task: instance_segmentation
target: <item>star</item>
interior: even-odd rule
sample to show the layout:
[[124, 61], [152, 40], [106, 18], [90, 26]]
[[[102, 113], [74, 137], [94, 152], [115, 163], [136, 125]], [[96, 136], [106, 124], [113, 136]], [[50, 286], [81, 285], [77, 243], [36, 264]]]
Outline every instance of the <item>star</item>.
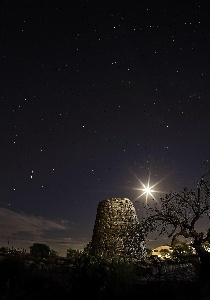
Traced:
[[145, 195], [146, 195], [146, 205], [149, 197], [150, 197], [157, 202], [158, 202], [154, 195], [154, 193], [163, 193], [162, 191], [154, 190], [153, 188], [159, 184], [164, 178], [154, 184], [155, 185], [150, 186], [150, 174], [148, 178], [147, 184], [145, 184], [139, 179], [138, 179], [142, 186], [142, 188], [134, 188], [135, 190], [142, 191], [142, 192], [135, 200], [135, 201]]

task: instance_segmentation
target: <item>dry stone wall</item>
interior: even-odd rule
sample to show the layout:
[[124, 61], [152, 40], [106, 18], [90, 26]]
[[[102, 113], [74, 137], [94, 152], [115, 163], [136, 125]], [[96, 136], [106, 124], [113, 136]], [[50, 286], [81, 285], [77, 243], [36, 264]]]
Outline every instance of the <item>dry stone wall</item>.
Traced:
[[109, 198], [111, 199], [106, 199], [100, 202], [97, 209], [97, 213], [91, 243], [92, 253], [101, 257], [111, 259], [134, 260], [141, 260], [145, 259], [146, 255], [145, 245], [143, 233], [138, 220], [135, 209], [132, 202], [126, 198]]

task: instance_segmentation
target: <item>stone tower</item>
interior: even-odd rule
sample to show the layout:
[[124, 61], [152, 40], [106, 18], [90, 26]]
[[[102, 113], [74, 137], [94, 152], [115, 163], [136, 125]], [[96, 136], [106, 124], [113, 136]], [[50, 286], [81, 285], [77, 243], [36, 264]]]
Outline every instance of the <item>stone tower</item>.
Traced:
[[143, 233], [139, 224], [135, 209], [132, 202], [126, 198], [110, 198], [99, 202], [92, 238], [91, 245], [92, 254], [102, 257], [110, 259], [117, 258], [115, 259], [132, 260], [143, 260], [146, 256], [146, 252], [144, 238]]

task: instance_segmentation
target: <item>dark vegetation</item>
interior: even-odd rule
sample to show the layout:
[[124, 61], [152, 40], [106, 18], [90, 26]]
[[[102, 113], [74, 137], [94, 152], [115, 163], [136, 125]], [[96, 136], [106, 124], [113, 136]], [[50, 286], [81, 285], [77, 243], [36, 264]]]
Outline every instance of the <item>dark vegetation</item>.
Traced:
[[[47, 259], [43, 257], [36, 258], [29, 254], [2, 254], [0, 260], [0, 300], [6, 299], [15, 300], [49, 299], [50, 300], [79, 299], [82, 297], [86, 297], [90, 299], [126, 299], [130, 297], [135, 297], [135, 299], [207, 299], [208, 291], [208, 284], [203, 284], [202, 280], [199, 257], [190, 253], [182, 255], [180, 253], [175, 257], [170, 258], [163, 261], [150, 256], [143, 262], [133, 262], [117, 261], [113, 260], [109, 262], [105, 260], [91, 256], [86, 251], [80, 252], [76, 250], [68, 249], [66, 258], [56, 257], [48, 257]], [[153, 269], [160, 270], [163, 266], [170, 265], [176, 266], [190, 263], [193, 269], [191, 270], [192, 276], [186, 277], [185, 274], [181, 275], [181, 269], [175, 273], [171, 272], [154, 274]]]
[[[185, 187], [183, 191], [178, 193], [172, 191], [153, 205], [145, 205], [145, 209], [147, 213], [147, 216], [143, 223], [145, 234], [149, 234], [153, 232], [160, 235], [166, 235], [173, 240], [171, 244], [173, 246], [179, 236], [191, 240], [191, 245], [199, 256], [203, 272], [209, 273], [210, 265], [210, 252], [208, 252], [204, 246], [205, 244], [210, 242], [210, 230], [208, 226], [204, 229], [205, 225], [209, 224], [210, 214], [210, 184], [207, 179], [210, 174], [210, 168], [209, 164], [205, 164], [205, 171], [194, 189], [189, 189]], [[199, 222], [203, 223], [203, 228], [200, 232], [198, 224]]]

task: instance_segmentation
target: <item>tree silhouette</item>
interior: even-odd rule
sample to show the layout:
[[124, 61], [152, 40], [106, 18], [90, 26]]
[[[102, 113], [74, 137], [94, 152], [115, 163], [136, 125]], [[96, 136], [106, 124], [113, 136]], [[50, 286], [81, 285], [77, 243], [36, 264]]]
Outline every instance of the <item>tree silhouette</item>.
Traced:
[[147, 235], [148, 233], [155, 232], [159, 235], [165, 234], [172, 239], [171, 243], [172, 247], [178, 237], [180, 236], [191, 240], [191, 245], [196, 251], [200, 258], [201, 263], [204, 265], [208, 264], [208, 268], [210, 265], [210, 254], [203, 246], [204, 242], [210, 241], [210, 231], [207, 226], [205, 230], [199, 231], [198, 226], [198, 222], [202, 219], [210, 226], [210, 183], [204, 178], [210, 174], [210, 168], [201, 178], [196, 188], [194, 189], [189, 189], [185, 188], [181, 193], [171, 192], [164, 197], [160, 198], [159, 202], [152, 206], [148, 204], [145, 205], [147, 216], [144, 222], [144, 227]]
[[186, 241], [176, 240], [173, 243], [173, 251], [172, 255], [173, 259], [178, 260], [178, 261], [182, 259], [187, 259], [185, 258], [190, 257], [195, 254], [194, 253], [192, 246]]
[[35, 243], [30, 247], [28, 248], [30, 248], [30, 252], [31, 256], [34, 256], [32, 257], [40, 259], [43, 258], [49, 258], [50, 254], [50, 247], [48, 245], [40, 243]]

